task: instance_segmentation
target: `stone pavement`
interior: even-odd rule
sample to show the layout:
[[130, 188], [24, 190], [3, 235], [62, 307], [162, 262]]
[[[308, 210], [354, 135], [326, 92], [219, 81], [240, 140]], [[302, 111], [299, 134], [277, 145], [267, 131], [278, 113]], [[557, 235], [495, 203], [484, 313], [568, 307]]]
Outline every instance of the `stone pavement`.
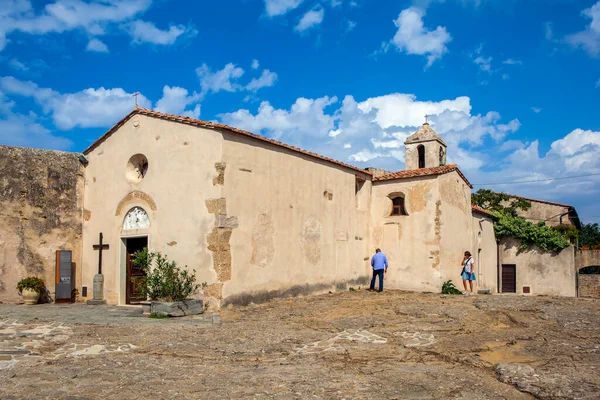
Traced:
[[207, 313], [199, 315], [174, 318], [154, 319], [142, 314], [141, 306], [125, 306], [103, 305], [93, 306], [85, 304], [40, 304], [33, 306], [6, 304], [0, 304], [0, 321], [39, 322], [49, 321], [58, 322], [69, 325], [74, 324], [93, 325], [190, 325], [209, 328], [221, 325], [220, 315], [216, 313]]
[[39, 359], [52, 360], [67, 357], [82, 357], [133, 351], [138, 347], [130, 343], [104, 344], [78, 343], [72, 342], [73, 326], [79, 325], [128, 326], [193, 326], [197, 328], [208, 328], [221, 326], [219, 314], [205, 314], [186, 317], [154, 319], [142, 314], [142, 307], [92, 306], [77, 304], [60, 305], [50, 304], [32, 306], [0, 304], [0, 370], [13, 368], [18, 362], [35, 361]]

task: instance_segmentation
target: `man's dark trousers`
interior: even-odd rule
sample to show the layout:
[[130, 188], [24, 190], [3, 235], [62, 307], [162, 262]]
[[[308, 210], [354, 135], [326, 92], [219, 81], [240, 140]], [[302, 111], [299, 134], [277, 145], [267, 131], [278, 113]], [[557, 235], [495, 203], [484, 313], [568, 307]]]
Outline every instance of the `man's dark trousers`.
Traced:
[[380, 269], [378, 270], [373, 270], [373, 274], [372, 279], [370, 285], [370, 290], [374, 290], [376, 277], [378, 276], [379, 278], [379, 292], [383, 291], [384, 270], [385, 269]]

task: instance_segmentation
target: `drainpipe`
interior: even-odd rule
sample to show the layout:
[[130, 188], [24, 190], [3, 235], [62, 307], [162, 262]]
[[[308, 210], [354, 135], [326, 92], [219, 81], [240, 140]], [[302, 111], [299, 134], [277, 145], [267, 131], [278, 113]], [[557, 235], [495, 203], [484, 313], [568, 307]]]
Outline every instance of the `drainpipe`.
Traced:
[[500, 293], [500, 240], [495, 241], [497, 242], [497, 293]]

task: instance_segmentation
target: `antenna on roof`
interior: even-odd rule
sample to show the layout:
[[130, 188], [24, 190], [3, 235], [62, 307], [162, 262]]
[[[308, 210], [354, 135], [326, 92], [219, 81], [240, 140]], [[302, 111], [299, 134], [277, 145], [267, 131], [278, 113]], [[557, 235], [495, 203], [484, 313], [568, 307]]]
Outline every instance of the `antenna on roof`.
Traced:
[[140, 93], [136, 91], [132, 96], [133, 97], [134, 97], [135, 106], [137, 109], [138, 105], [138, 97], [140, 94]]

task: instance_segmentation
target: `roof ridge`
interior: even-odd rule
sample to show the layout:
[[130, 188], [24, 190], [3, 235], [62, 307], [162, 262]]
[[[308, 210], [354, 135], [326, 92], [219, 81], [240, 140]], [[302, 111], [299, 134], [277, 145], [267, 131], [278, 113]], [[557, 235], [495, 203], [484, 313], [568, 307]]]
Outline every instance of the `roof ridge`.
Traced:
[[201, 120], [188, 117], [175, 115], [136, 106], [133, 111], [127, 115], [102, 136], [86, 149], [83, 153], [87, 154], [99, 145], [105, 140], [135, 114], [139, 114], [202, 127], [207, 127], [223, 129], [281, 147], [315, 158], [363, 173], [364, 175], [372, 176], [372, 173], [364, 169], [306, 150], [285, 143], [280, 141], [224, 124]]
[[571, 205], [543, 200], [526, 197], [517, 195], [507, 194], [508, 196], [516, 198], [520, 198], [525, 200], [554, 205], [575, 208]]
[[433, 167], [398, 171], [393, 173], [378, 177], [374, 177], [372, 181], [380, 181], [387, 180], [408, 178], [424, 176], [445, 174], [451, 172], [456, 171], [461, 177], [472, 189], [473, 187], [466, 177], [459, 168], [457, 164], [446, 164], [448, 165]]

